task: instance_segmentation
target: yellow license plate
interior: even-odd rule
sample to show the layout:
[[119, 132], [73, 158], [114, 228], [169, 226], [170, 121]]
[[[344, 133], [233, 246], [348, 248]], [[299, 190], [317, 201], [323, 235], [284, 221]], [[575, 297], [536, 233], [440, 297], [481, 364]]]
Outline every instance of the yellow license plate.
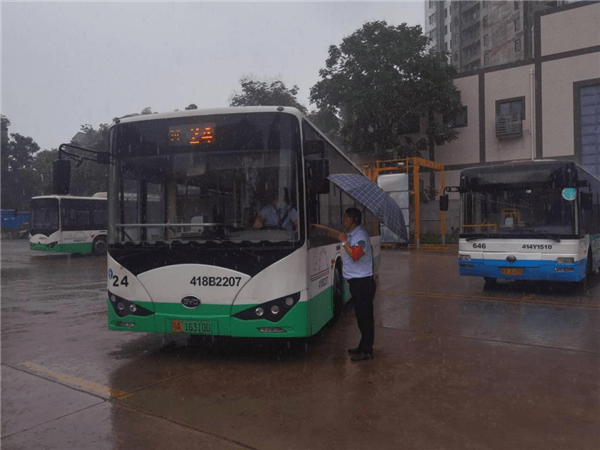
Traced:
[[523, 275], [523, 269], [521, 268], [501, 268], [501, 273], [504, 275], [514, 275], [518, 276]]
[[209, 335], [213, 334], [213, 325], [212, 321], [195, 321], [177, 320], [173, 320], [171, 323], [172, 333], [199, 334], [205, 334]]

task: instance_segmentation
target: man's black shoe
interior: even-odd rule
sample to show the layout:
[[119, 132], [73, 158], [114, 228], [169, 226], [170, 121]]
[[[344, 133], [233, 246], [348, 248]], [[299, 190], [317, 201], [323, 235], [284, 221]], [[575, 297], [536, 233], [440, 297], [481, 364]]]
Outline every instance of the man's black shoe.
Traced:
[[348, 354], [351, 355], [356, 355], [364, 352], [363, 351], [360, 347], [359, 347], [354, 348], [348, 349]]
[[353, 355], [350, 360], [354, 362], [368, 360], [373, 359], [373, 355], [372, 352], [363, 352]]

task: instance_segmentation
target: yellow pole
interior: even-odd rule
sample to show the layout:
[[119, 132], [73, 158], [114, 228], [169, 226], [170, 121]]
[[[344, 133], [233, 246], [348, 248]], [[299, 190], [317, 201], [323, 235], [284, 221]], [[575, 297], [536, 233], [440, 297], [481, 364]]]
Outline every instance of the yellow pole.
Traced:
[[[445, 215], [445, 211], [441, 211], [440, 219], [441, 223], [441, 234], [442, 244], [445, 245], [446, 234]], [[440, 168], [440, 182], [441, 186], [440, 191], [442, 196], [444, 193], [445, 184], [444, 177], [444, 168]]]
[[418, 161], [413, 161], [413, 188], [414, 194], [415, 216], [415, 224], [414, 239], [417, 251], [420, 249], [420, 186], [419, 169], [419, 165]]

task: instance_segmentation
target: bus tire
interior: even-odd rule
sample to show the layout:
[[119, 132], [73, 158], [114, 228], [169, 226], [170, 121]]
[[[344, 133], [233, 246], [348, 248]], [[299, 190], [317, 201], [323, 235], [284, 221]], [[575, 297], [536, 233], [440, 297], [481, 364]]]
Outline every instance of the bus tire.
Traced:
[[343, 297], [344, 283], [341, 264], [337, 263], [334, 270], [333, 289], [333, 318], [334, 320], [338, 319], [342, 312], [343, 308]]
[[106, 236], [97, 236], [94, 240], [92, 244], [92, 254], [95, 256], [100, 256], [106, 254], [107, 249], [107, 245]]
[[586, 264], [585, 280], [589, 280], [591, 277], [594, 270], [593, 267], [593, 256], [591, 246], [588, 248]]

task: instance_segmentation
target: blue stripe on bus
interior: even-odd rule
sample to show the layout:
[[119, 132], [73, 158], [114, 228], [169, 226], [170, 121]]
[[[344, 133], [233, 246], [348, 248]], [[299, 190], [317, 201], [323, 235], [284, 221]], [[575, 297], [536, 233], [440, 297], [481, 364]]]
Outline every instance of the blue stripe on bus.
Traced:
[[[502, 279], [518, 279], [540, 281], [568, 281], [572, 282], [581, 280], [585, 277], [586, 265], [587, 260], [583, 259], [572, 264], [559, 264], [555, 261], [542, 261], [538, 260], [528, 261], [521, 260], [513, 264], [509, 264], [504, 260], [491, 260], [473, 259], [469, 261], [459, 261], [459, 270], [461, 276], [477, 276]], [[502, 268], [523, 269], [523, 275], [504, 275], [500, 272]], [[570, 272], [564, 271], [564, 269], [573, 269]]]

